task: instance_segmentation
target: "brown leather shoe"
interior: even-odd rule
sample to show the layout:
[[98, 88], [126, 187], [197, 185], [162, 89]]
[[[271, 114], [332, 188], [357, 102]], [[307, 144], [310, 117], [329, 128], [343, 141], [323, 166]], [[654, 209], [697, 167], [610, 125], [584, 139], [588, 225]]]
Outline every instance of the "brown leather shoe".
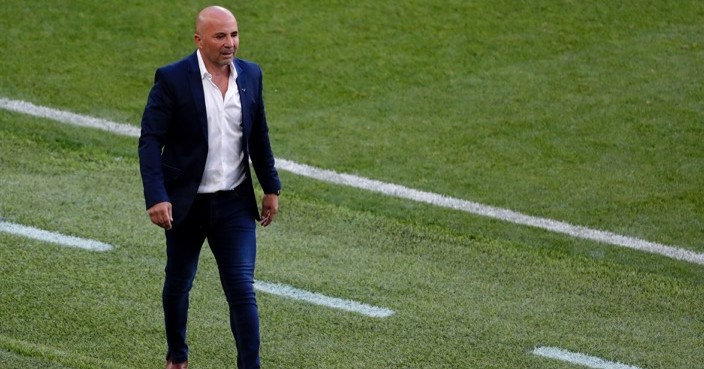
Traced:
[[188, 363], [187, 361], [183, 363], [174, 363], [169, 359], [167, 359], [166, 364], [166, 368], [164, 369], [187, 369], [188, 367]]

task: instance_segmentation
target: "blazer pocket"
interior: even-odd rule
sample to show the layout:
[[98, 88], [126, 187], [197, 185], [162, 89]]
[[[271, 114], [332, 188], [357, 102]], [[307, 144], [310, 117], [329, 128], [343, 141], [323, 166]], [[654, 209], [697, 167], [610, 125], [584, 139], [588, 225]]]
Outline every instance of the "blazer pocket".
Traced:
[[168, 184], [176, 182], [179, 178], [181, 174], [181, 169], [166, 164], [162, 164], [162, 167], [164, 179], [165, 184]]

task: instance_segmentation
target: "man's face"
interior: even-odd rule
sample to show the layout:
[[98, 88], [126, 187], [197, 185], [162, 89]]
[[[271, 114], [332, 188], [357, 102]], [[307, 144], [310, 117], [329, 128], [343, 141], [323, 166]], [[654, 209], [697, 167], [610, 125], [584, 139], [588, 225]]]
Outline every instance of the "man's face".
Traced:
[[236, 20], [231, 14], [223, 13], [217, 13], [209, 16], [202, 22], [195, 36], [196, 43], [206, 63], [219, 67], [230, 65], [236, 54], [239, 44], [239, 37], [238, 26]]

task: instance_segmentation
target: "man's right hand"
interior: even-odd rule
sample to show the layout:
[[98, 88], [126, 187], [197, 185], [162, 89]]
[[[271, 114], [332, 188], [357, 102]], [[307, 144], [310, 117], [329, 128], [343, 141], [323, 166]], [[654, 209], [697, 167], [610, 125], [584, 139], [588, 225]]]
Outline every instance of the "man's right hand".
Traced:
[[173, 220], [172, 211], [172, 206], [170, 202], [161, 202], [154, 205], [147, 210], [151, 221], [158, 226], [167, 230], [171, 229]]

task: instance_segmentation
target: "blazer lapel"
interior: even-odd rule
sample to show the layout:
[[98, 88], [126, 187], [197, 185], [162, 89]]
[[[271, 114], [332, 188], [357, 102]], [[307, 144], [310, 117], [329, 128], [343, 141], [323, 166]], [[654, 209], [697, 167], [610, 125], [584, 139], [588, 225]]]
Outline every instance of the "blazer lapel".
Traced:
[[246, 102], [250, 101], [249, 95], [254, 92], [248, 88], [249, 84], [247, 78], [248, 76], [244, 73], [243, 69], [240, 65], [238, 59], [236, 59], [234, 64], [237, 72], [237, 76], [236, 81], [239, 91], [241, 107], [242, 111], [242, 120], [243, 138], [249, 137], [249, 132], [251, 128], [250, 111], [250, 105]]
[[189, 57], [188, 70], [188, 76], [187, 76], [189, 85], [194, 101], [196, 108], [196, 113], [203, 131], [204, 136], [207, 140], [208, 135], [207, 124], [207, 115], [202, 80], [202, 76], [200, 72], [196, 51]]

